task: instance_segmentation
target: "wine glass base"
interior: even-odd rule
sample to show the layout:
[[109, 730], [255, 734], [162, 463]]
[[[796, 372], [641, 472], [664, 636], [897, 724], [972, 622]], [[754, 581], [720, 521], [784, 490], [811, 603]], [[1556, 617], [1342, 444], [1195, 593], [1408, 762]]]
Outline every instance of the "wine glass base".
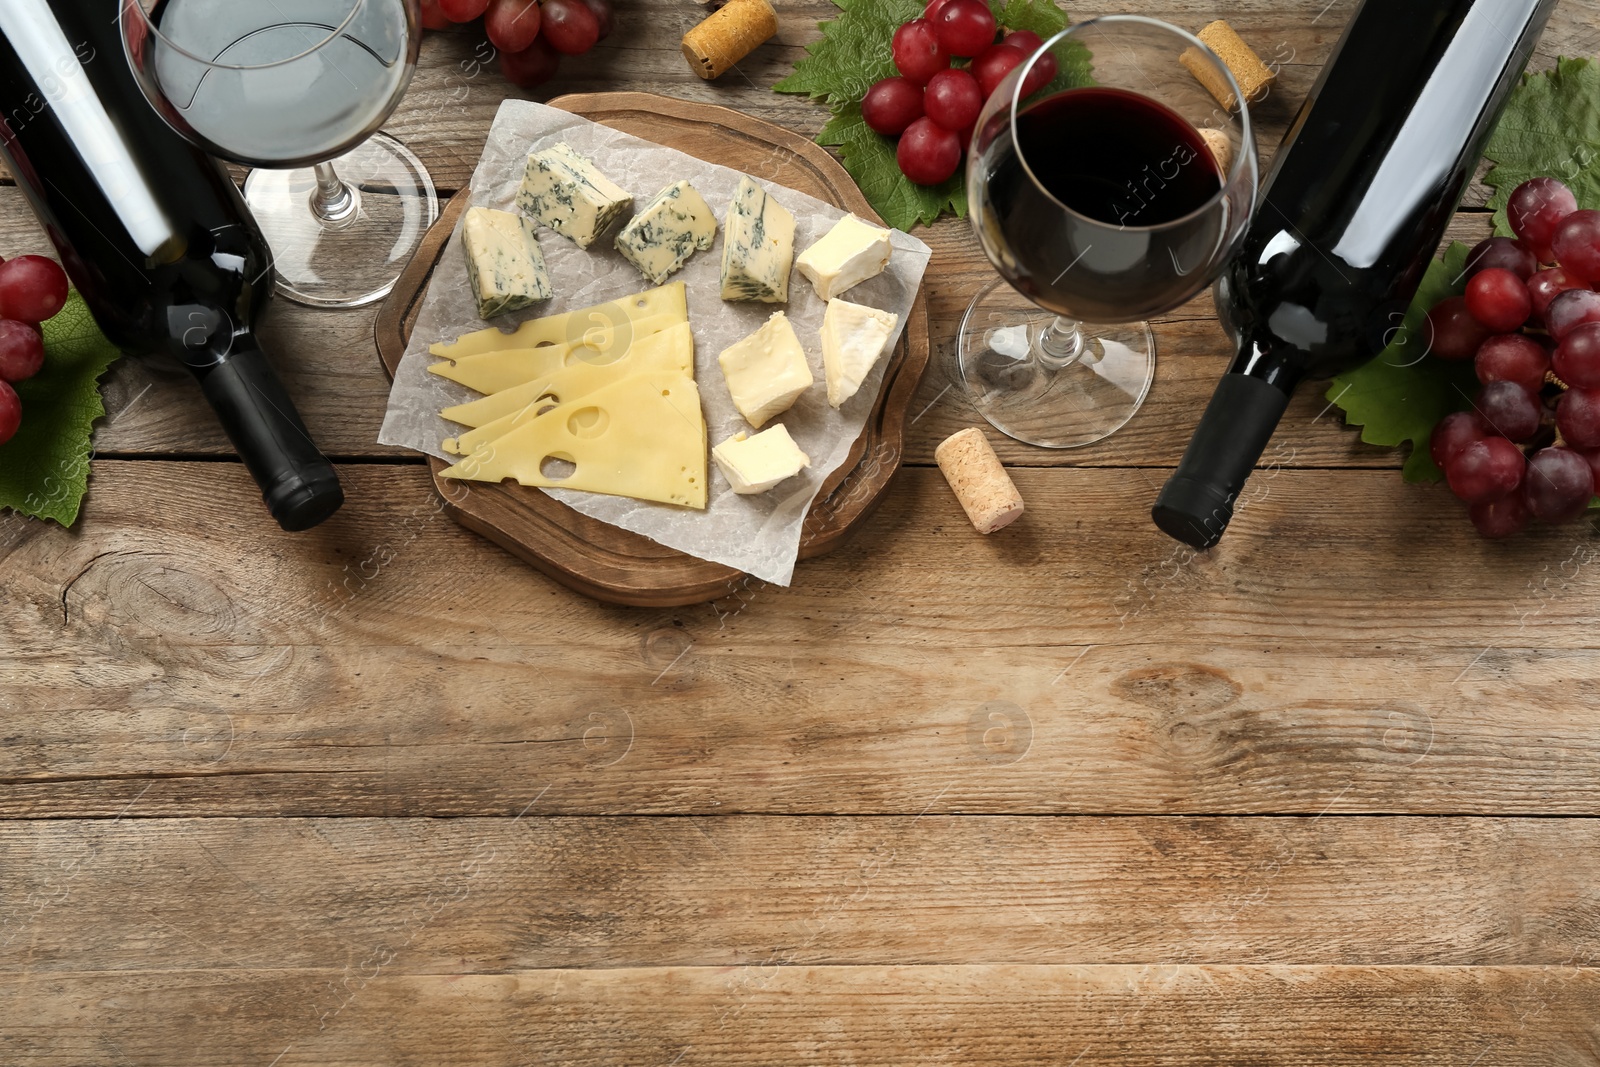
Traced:
[[357, 199], [347, 218], [324, 221], [312, 208], [318, 184], [314, 169], [253, 170], [244, 184], [244, 196], [272, 251], [279, 292], [293, 301], [323, 308], [355, 308], [385, 299], [439, 214], [435, 188], [423, 163], [401, 143], [381, 133], [330, 163]]
[[974, 406], [997, 430], [1019, 441], [1044, 448], [1067, 449], [1095, 444], [1121, 429], [1141, 407], [1154, 375], [1155, 341], [1147, 323], [1104, 325], [1081, 323], [1082, 351], [1076, 360], [1058, 368], [1040, 348], [1040, 341], [1057, 320], [1003, 282], [995, 282], [977, 296], [964, 317], [958, 341], [961, 379]]

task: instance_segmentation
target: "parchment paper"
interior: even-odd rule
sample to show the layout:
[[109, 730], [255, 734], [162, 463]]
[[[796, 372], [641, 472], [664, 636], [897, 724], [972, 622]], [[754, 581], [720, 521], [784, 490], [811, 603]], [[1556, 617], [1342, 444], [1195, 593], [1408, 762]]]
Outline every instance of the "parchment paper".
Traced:
[[[880, 360], [857, 394], [837, 412], [826, 401], [819, 335], [825, 304], [797, 271], [791, 275], [789, 304], [727, 303], [720, 299], [720, 268], [724, 234], [720, 228], [716, 245], [695, 255], [670, 281], [686, 281], [691, 327], [696, 343], [696, 373], [711, 446], [741, 431], [755, 432], [735, 409], [716, 359], [720, 352], [755, 331], [776, 309], [787, 311], [817, 380], [788, 412], [762, 428], [782, 422], [813, 465], [765, 495], [735, 495], [713, 461], [709, 463], [710, 494], [705, 512], [572, 490], [543, 490], [579, 511], [701, 558], [730, 566], [783, 586], [791, 580], [805, 517], [826, 478], [844, 462], [880, 390], [888, 357]], [[514, 211], [528, 153], [564, 141], [635, 197], [635, 211], [673, 180], [689, 179], [723, 220], [741, 173], [605, 127], [564, 111], [528, 101], [508, 100], [501, 106], [471, 184], [471, 204]], [[379, 441], [451, 460], [440, 443], [464, 429], [438, 416], [441, 408], [475, 399], [479, 394], [428, 372], [430, 345], [483, 329], [469, 282], [458, 224], [429, 286], [410, 344], [397, 371]], [[498, 317], [493, 324], [508, 332], [522, 321], [598, 304], [654, 287], [612, 247], [618, 225], [584, 251], [556, 232], [541, 227], [539, 238], [556, 296], [523, 312]], [[900, 325], [889, 351], [897, 344], [932, 252], [923, 242], [896, 230], [893, 235], [894, 254], [887, 272], [845, 293], [844, 299], [897, 313]], [[764, 179], [762, 169], [752, 177], [797, 218], [796, 254], [822, 237], [845, 212], [815, 198]]]

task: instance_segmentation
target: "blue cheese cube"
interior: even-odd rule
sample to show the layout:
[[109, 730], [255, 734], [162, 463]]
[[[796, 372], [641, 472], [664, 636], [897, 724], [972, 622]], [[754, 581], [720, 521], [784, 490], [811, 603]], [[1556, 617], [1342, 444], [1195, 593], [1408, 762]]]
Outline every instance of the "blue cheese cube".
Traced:
[[528, 216], [573, 240], [581, 248], [587, 248], [632, 206], [631, 196], [600, 173], [592, 163], [563, 142], [550, 148], [530, 155], [518, 202], [519, 209]]
[[714, 213], [699, 192], [686, 181], [679, 181], [665, 188], [622, 229], [615, 240], [615, 247], [654, 284], [659, 285], [683, 266], [696, 251], [709, 249], [714, 242], [718, 226]]
[[755, 301], [771, 303], [787, 303], [796, 225], [793, 215], [748, 176], [742, 176], [725, 220], [724, 250], [721, 273], [721, 296], [726, 301]]
[[474, 206], [465, 215], [462, 236], [471, 284], [477, 301], [479, 317], [485, 320], [551, 298], [553, 292], [533, 224], [525, 218], [516, 214]]

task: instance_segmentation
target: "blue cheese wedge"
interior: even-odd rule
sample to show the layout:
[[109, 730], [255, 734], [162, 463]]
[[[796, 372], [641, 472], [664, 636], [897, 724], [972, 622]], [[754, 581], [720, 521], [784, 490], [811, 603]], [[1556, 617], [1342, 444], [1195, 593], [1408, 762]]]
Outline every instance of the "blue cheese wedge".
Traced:
[[882, 273], [892, 257], [891, 231], [867, 223], [854, 215], [846, 215], [824, 237], [802, 253], [795, 265], [796, 269], [813, 284], [819, 298], [825, 301], [831, 300], [853, 287]]
[[471, 285], [477, 301], [479, 317], [486, 320], [498, 315], [521, 309], [550, 298], [553, 292], [533, 224], [520, 215], [474, 206], [466, 213], [462, 234]]
[[721, 353], [718, 360], [735, 407], [753, 427], [759, 429], [770, 419], [789, 409], [802, 393], [814, 383], [814, 376], [793, 327], [783, 311], [773, 313], [767, 323], [754, 333]]
[[898, 317], [891, 313], [838, 299], [830, 300], [824, 316], [821, 338], [827, 394], [830, 405], [837, 408], [857, 393], [866, 377], [884, 353], [898, 323]]
[[722, 299], [726, 301], [751, 301], [787, 304], [796, 226], [794, 216], [748, 176], [742, 176], [725, 219], [724, 249], [721, 272]]
[[563, 142], [550, 148], [530, 155], [517, 206], [526, 215], [571, 239], [581, 248], [587, 248], [632, 206], [631, 196], [600, 173], [592, 162]]
[[718, 226], [715, 215], [699, 192], [686, 181], [679, 181], [664, 189], [620, 231], [615, 241], [616, 248], [654, 284], [659, 285], [683, 266], [696, 251], [709, 249], [714, 242]]
[[782, 423], [752, 436], [742, 432], [712, 448], [712, 457], [737, 495], [750, 495], [764, 493], [810, 466], [811, 460], [795, 443]]

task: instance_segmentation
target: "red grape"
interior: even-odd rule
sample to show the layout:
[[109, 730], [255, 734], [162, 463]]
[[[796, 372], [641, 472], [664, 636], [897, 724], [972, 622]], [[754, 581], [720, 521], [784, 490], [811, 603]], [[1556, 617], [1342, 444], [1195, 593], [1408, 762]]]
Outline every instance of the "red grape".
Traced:
[[1551, 362], [1549, 355], [1543, 346], [1533, 339], [1523, 334], [1507, 334], [1491, 337], [1481, 345], [1475, 359], [1475, 370], [1480, 382], [1486, 385], [1498, 381], [1514, 382], [1531, 392], [1538, 392], [1544, 384]]
[[939, 11], [944, 7], [948, 0], [928, 0], [922, 17], [931, 21]]
[[869, 89], [861, 103], [863, 117], [867, 125], [877, 133], [887, 136], [898, 136], [913, 122], [924, 115], [924, 92], [922, 87], [904, 77], [890, 77], [880, 81]]
[[15, 435], [21, 423], [22, 413], [20, 398], [10, 384], [0, 380], [0, 445], [5, 444]]
[[532, 89], [551, 80], [559, 69], [560, 55], [542, 35], [521, 52], [500, 54], [500, 68], [503, 76], [513, 84], [526, 89]]
[[1553, 447], [1536, 452], [1529, 460], [1524, 487], [1525, 501], [1531, 514], [1545, 523], [1560, 524], [1574, 520], [1583, 514], [1594, 495], [1594, 477], [1588, 462], [1581, 455], [1567, 448]]
[[992, 95], [1006, 77], [1027, 58], [1022, 51], [1005, 43], [991, 46], [974, 59], [969, 69], [976, 78], [985, 101]]
[[1539, 271], [1529, 279], [1528, 286], [1532, 303], [1534, 317], [1542, 322], [1550, 304], [1560, 293], [1570, 290], [1589, 288], [1583, 282], [1559, 267]]
[[488, 6], [488, 0], [437, 0], [437, 7], [444, 17], [455, 23], [463, 23], [471, 21], [483, 15]]
[[485, 18], [485, 30], [492, 45], [501, 53], [515, 53], [524, 51], [531, 46], [540, 33], [542, 18], [540, 7], [536, 0], [491, 0]]
[[1600, 494], [1600, 449], [1579, 452], [1590, 466], [1596, 492]]
[[1503, 499], [1471, 506], [1468, 512], [1471, 521], [1480, 534], [1489, 539], [1503, 539], [1514, 536], [1526, 528], [1530, 520], [1527, 504], [1523, 493], [1513, 493]]
[[45, 322], [60, 312], [67, 302], [69, 286], [65, 273], [57, 263], [42, 256], [25, 255], [0, 264], [0, 318], [13, 319], [32, 324]]
[[896, 30], [891, 43], [893, 60], [900, 73], [916, 84], [925, 86], [934, 74], [950, 66], [950, 54], [942, 44], [932, 23], [926, 19], [913, 19]]
[[1480, 272], [1468, 283], [1465, 298], [1468, 312], [1492, 333], [1506, 333], [1519, 329], [1526, 323], [1532, 312], [1531, 297], [1523, 280], [1510, 271], [1500, 268], [1491, 268]]
[[962, 136], [963, 145], [970, 141], [970, 131], [976, 122], [985, 100], [976, 78], [966, 70], [952, 69], [937, 73], [928, 83], [923, 103], [927, 116], [943, 128]]
[[962, 145], [958, 134], [941, 127], [925, 115], [911, 124], [901, 137], [897, 151], [897, 160], [902, 171], [909, 180], [919, 185], [934, 185], [943, 182], [954, 174], [961, 161]]
[[1541, 177], [1524, 182], [1513, 191], [1507, 205], [1508, 218], [1512, 228], [1542, 262], [1554, 261], [1551, 244], [1559, 224], [1569, 215], [1578, 209], [1576, 197], [1568, 187], [1556, 179]]
[[974, 57], [994, 43], [998, 23], [985, 0], [947, 0], [930, 20], [937, 32], [939, 41], [950, 55], [961, 57]]
[[1445, 470], [1450, 490], [1468, 505], [1480, 504], [1504, 498], [1516, 490], [1521, 483], [1526, 463], [1523, 452], [1503, 437], [1488, 437], [1467, 445], [1448, 461]]
[[1561, 396], [1556, 412], [1556, 425], [1565, 443], [1576, 449], [1600, 449], [1600, 391], [1572, 388]]
[[1450, 297], [1436, 305], [1427, 317], [1431, 354], [1447, 360], [1465, 360], [1474, 358], [1479, 348], [1491, 334], [1468, 312], [1464, 297]]
[[1059, 70], [1056, 57], [1048, 51], [1040, 54], [1025, 78], [1021, 93], [1025, 98], [1034, 94], [1054, 80]]
[[1589, 322], [1573, 328], [1559, 345], [1552, 359], [1552, 369], [1560, 380], [1570, 387], [1588, 389], [1600, 389], [1600, 322]]
[[443, 14], [439, 6], [439, 0], [420, 0], [420, 22], [424, 29], [440, 30], [445, 29], [454, 24]]
[[1483, 386], [1476, 401], [1476, 406], [1484, 421], [1496, 434], [1515, 442], [1526, 442], [1537, 434], [1542, 423], [1543, 406], [1538, 396], [1520, 384], [1508, 381], [1494, 381]]
[[1494, 268], [1508, 269], [1525, 282], [1537, 272], [1539, 264], [1532, 252], [1515, 240], [1504, 237], [1491, 237], [1481, 242], [1470, 251], [1464, 276], [1468, 280], [1484, 270]]
[[1443, 470], [1452, 458], [1468, 445], [1484, 438], [1489, 432], [1477, 412], [1461, 411], [1446, 416], [1437, 423], [1430, 437], [1430, 454], [1435, 464]]
[[1600, 211], [1580, 210], [1568, 215], [1556, 228], [1551, 247], [1560, 265], [1571, 274], [1592, 284], [1600, 279]]
[[612, 33], [614, 26], [614, 13], [612, 0], [582, 0], [594, 15], [599, 26], [598, 40], [604, 40]]
[[1036, 33], [1029, 30], [1017, 30], [1008, 33], [1001, 41], [1005, 45], [1021, 49], [1025, 55], [1030, 55], [1043, 46], [1043, 39]]
[[1600, 321], [1600, 294], [1588, 289], [1575, 289], [1558, 294], [1548, 307], [1545, 316], [1546, 327], [1553, 338], [1559, 343], [1574, 329], [1587, 322]]
[[37, 328], [26, 323], [8, 319], [0, 321], [0, 380], [13, 383], [33, 377], [43, 366], [45, 354], [42, 336]]
[[580, 55], [592, 50], [599, 37], [599, 23], [594, 13], [580, 0], [543, 0], [541, 34], [555, 50], [567, 55]]

